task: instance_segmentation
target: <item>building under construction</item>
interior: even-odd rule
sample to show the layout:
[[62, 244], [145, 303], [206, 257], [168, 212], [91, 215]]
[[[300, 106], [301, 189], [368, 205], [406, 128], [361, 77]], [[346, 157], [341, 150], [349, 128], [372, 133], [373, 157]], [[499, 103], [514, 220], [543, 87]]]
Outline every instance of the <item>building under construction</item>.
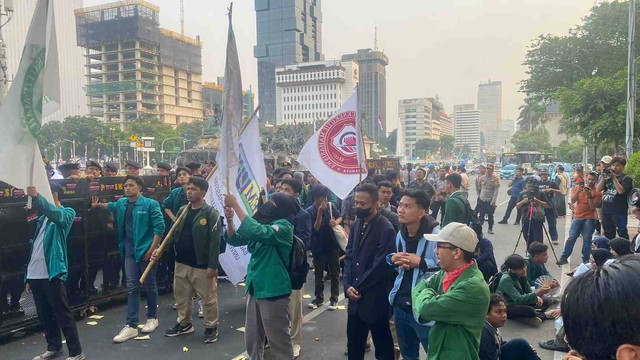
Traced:
[[123, 124], [147, 114], [158, 117], [163, 122], [174, 126], [186, 122], [203, 119], [201, 43], [199, 37], [195, 39], [159, 27], [159, 7], [143, 0], [125, 0], [76, 10], [77, 42], [84, 49], [86, 76], [86, 94], [89, 115], [100, 118], [104, 121]]

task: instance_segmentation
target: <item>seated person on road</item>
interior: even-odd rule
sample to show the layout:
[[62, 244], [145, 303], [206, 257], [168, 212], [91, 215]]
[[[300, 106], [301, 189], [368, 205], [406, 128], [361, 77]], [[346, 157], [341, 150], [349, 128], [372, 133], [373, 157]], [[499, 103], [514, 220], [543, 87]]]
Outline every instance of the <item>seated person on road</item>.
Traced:
[[535, 351], [527, 341], [521, 338], [504, 341], [500, 333], [499, 328], [505, 326], [507, 321], [507, 310], [505, 298], [501, 294], [495, 293], [491, 294], [490, 303], [483, 330], [479, 354], [479, 360], [540, 360]]
[[[528, 251], [529, 255], [525, 260], [527, 267], [527, 277], [531, 286], [536, 285], [536, 280], [542, 276], [547, 276], [552, 277], [545, 265], [548, 261], [549, 257], [548, 252], [548, 245], [538, 242], [534, 242], [529, 246]], [[553, 280], [551, 288], [553, 289], [559, 286], [558, 280], [554, 279]]]

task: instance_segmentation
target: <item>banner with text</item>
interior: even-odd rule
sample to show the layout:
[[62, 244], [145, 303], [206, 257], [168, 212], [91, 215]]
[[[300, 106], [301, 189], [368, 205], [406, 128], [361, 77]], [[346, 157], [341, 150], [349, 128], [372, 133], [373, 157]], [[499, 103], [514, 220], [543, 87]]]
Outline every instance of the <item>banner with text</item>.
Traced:
[[[244, 207], [247, 214], [251, 216], [257, 211], [261, 189], [266, 186], [266, 172], [263, 155], [260, 145], [259, 124], [258, 118], [253, 118], [241, 134], [239, 140], [239, 158], [235, 182], [231, 187], [231, 192]], [[219, 260], [221, 265], [231, 282], [236, 285], [245, 278], [250, 257], [246, 246], [236, 247], [227, 244], [227, 250], [219, 256]], [[227, 192], [226, 181], [221, 172], [216, 171], [209, 180], [209, 188], [205, 200], [209, 205], [213, 206], [223, 215], [224, 196]], [[234, 224], [241, 224], [237, 216], [234, 220]]]

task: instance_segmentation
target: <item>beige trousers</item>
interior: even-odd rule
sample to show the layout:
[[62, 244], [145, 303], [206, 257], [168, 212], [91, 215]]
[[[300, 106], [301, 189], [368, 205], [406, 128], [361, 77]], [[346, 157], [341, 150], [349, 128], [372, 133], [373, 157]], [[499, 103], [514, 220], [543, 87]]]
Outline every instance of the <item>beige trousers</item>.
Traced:
[[204, 324], [205, 328], [212, 328], [218, 326], [219, 314], [217, 298], [217, 277], [207, 278], [207, 270], [194, 268], [187, 265], [176, 262], [174, 276], [174, 296], [177, 306], [178, 317], [177, 321], [180, 325], [184, 326], [192, 323], [193, 296], [197, 293], [203, 301]]
[[295, 347], [296, 345], [302, 347], [302, 334], [301, 330], [302, 326], [303, 310], [303, 289], [298, 290], [292, 290], [290, 297], [289, 307], [289, 311], [291, 319], [290, 332], [292, 343]]

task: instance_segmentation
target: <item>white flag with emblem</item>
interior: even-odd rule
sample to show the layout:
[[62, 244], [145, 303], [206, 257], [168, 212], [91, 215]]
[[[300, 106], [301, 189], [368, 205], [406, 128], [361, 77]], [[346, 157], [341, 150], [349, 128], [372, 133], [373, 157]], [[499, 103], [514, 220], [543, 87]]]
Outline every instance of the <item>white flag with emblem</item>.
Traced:
[[60, 91], [53, 0], [38, 0], [27, 36], [17, 74], [6, 98], [0, 107], [0, 166], [0, 180], [18, 188], [25, 188], [30, 185], [36, 186], [39, 192], [49, 201], [53, 201], [40, 150], [37, 141], [42, 123], [42, 118], [55, 112], [59, 107]]
[[343, 200], [359, 182], [360, 172], [367, 172], [359, 166], [358, 160], [356, 120], [357, 106], [357, 92], [354, 93], [339, 110], [335, 112], [305, 144], [297, 159], [299, 163], [303, 165], [322, 183]]

